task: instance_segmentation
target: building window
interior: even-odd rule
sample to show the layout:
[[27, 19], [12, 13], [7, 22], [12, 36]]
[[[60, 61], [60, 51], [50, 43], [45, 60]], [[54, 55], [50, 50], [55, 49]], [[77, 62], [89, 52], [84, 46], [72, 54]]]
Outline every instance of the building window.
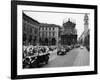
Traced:
[[43, 30], [43, 28], [40, 29]]
[[42, 32], [40, 32], [39, 35], [42, 36]]
[[32, 35], [30, 35], [29, 38], [29, 43], [31, 43], [32, 39]]
[[46, 35], [45, 33], [46, 37], [48, 36], [46, 31]]
[[36, 35], [38, 33], [38, 29], [34, 28], [34, 34]]
[[31, 26], [27, 25], [27, 32], [30, 33], [30, 27]]
[[51, 28], [48, 29], [51, 30]]
[[41, 30], [44, 30], [44, 28], [41, 28]]
[[42, 29], [43, 28], [39, 28], [40, 32]]
[[30, 33], [32, 33], [32, 28], [30, 28]]
[[49, 36], [51, 36], [51, 32], [49, 32]]
[[41, 32], [39, 32], [39, 36], [41, 36]]
[[53, 29], [54, 31], [54, 26]]
[[47, 31], [47, 28], [46, 29]]
[[45, 30], [45, 26], [43, 29]]
[[42, 34], [43, 38], [45, 35], [44, 31]]
[[55, 36], [55, 32], [53, 32], [53, 36]]

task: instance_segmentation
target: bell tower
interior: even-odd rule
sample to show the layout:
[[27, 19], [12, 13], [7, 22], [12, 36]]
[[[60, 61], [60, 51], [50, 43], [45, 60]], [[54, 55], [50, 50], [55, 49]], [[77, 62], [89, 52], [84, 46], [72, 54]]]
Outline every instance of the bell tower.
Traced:
[[89, 26], [89, 21], [88, 23], [89, 20], [87, 12], [84, 17], [84, 31], [87, 31]]

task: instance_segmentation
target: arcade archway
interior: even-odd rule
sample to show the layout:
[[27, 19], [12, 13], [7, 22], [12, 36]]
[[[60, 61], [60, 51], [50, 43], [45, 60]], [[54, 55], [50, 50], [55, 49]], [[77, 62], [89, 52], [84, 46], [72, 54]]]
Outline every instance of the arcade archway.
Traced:
[[56, 45], [56, 39], [54, 38], [52, 38], [52, 45]]

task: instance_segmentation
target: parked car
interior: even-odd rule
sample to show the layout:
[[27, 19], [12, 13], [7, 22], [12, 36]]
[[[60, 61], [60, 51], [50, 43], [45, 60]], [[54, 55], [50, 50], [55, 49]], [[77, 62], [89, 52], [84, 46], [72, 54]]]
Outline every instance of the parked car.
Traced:
[[[49, 56], [50, 54], [48, 53], [48, 50], [47, 47], [43, 47], [44, 46], [37, 48], [34, 47], [34, 48], [32, 48], [31, 47], [27, 50], [27, 52], [26, 51], [23, 53], [25, 56], [23, 57], [23, 68], [36, 68], [37, 67], [43, 66], [44, 64], [47, 64], [49, 60]], [[27, 53], [27, 54], [26, 53]], [[26, 54], [26, 55], [25, 54]]]
[[50, 46], [49, 49], [49, 51], [54, 51], [57, 47]]
[[72, 49], [70, 48], [72, 47], [68, 46], [65, 48], [66, 52], [68, 52]]
[[49, 54], [41, 55], [37, 56], [37, 66], [39, 67], [45, 64], [48, 64], [49, 59], [49, 55], [51, 54], [47, 53]]
[[71, 46], [67, 45], [64, 46], [64, 47], [67, 53], [68, 52], [73, 48]]
[[57, 55], [65, 55], [66, 53], [66, 52], [65, 48], [59, 48], [57, 52]]
[[80, 45], [80, 49], [83, 49], [85, 47], [81, 46]]
[[37, 61], [36, 63], [37, 56], [28, 56], [24, 58], [23, 61], [23, 68], [36, 68], [37, 66]]

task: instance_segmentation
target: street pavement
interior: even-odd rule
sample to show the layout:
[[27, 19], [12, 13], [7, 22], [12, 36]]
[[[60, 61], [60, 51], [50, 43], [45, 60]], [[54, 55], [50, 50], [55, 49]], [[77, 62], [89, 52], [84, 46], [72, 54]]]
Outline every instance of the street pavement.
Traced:
[[44, 68], [51, 67], [65, 67], [78, 66], [85, 66], [89, 65], [90, 59], [90, 54], [85, 47], [81, 48], [75, 48], [72, 50], [66, 53], [66, 55], [61, 56], [57, 56], [57, 52], [56, 54], [57, 51], [56, 50], [50, 53], [50, 58], [48, 64], [43, 66]]

